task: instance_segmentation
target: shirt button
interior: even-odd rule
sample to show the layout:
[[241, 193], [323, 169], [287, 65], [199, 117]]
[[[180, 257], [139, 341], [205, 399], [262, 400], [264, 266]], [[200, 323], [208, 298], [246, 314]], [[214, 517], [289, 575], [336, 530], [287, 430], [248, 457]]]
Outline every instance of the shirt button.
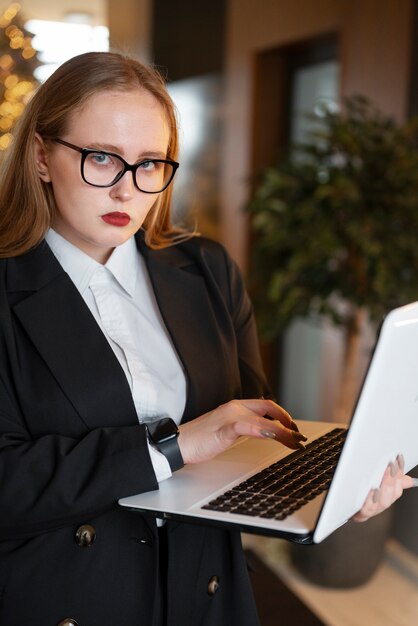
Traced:
[[96, 538], [96, 531], [94, 527], [88, 524], [84, 524], [79, 527], [76, 532], [75, 536], [76, 542], [79, 547], [87, 547], [91, 546], [94, 542]]
[[218, 589], [220, 584], [219, 577], [215, 575], [210, 578], [210, 579], [207, 586], [207, 591], [210, 596], [214, 596]]

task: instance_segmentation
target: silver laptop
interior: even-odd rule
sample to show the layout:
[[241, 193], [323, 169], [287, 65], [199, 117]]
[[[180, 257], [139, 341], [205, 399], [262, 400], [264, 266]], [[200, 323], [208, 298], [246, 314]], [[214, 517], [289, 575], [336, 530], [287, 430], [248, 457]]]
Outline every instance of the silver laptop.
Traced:
[[374, 352], [349, 428], [334, 423], [299, 421], [300, 430], [309, 437], [306, 450], [292, 451], [275, 441], [242, 438], [228, 450], [210, 461], [186, 466], [160, 485], [158, 490], [120, 499], [119, 505], [165, 519], [178, 519], [186, 522], [221, 525], [245, 532], [281, 537], [301, 543], [320, 542], [349, 519], [360, 509], [370, 489], [378, 486], [388, 463], [402, 453], [405, 459], [405, 472], [418, 465], [418, 302], [392, 310], [384, 320]]

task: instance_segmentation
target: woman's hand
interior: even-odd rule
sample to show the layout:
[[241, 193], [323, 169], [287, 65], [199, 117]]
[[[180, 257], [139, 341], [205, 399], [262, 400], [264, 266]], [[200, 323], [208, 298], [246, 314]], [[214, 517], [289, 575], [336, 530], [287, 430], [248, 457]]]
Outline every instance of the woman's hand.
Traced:
[[228, 448], [241, 436], [275, 439], [290, 448], [295, 449], [304, 447], [301, 441], [306, 441], [306, 437], [300, 433], [295, 423], [287, 412], [271, 400], [255, 399], [253, 400], [233, 400], [187, 423], [180, 425], [179, 446], [185, 464], [196, 463], [211, 459]]
[[362, 508], [353, 518], [356, 521], [362, 522], [367, 520], [371, 517], [380, 513], [384, 510], [392, 505], [402, 494], [403, 490], [413, 486], [413, 478], [404, 474], [404, 460], [402, 455], [399, 454], [395, 462], [391, 462], [385, 471], [380, 487], [376, 489], [371, 490]]

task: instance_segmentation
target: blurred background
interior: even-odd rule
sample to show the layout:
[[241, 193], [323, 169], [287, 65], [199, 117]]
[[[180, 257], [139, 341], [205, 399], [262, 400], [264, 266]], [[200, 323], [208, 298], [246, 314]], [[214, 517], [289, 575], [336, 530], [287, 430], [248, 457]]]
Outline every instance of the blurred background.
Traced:
[[[158, 66], [167, 78], [170, 92], [178, 108], [181, 134], [180, 170], [176, 181], [174, 202], [175, 220], [196, 225], [201, 233], [223, 242], [251, 283], [253, 253], [261, 235], [254, 230], [248, 207], [268, 167], [276, 166], [291, 144], [308, 141], [314, 124], [305, 114], [343, 113], [346, 99], [358, 94], [369, 101], [397, 128], [402, 128], [418, 113], [418, 1], [412, 0], [213, 0], [206, 2], [189, 0], [23, 0], [19, 3], [0, 3], [0, 151], [12, 141], [13, 127], [33, 89], [67, 58], [84, 51], [114, 49], [128, 52]], [[356, 326], [342, 323], [313, 305], [304, 316], [296, 315], [262, 338], [263, 357], [270, 384], [276, 396], [296, 418], [347, 421], [370, 356], [378, 322], [369, 319], [367, 298], [339, 298], [340, 307], [354, 306]], [[393, 604], [386, 606], [388, 622], [367, 613], [373, 593], [370, 589], [367, 601], [359, 600], [363, 617], [353, 617], [336, 600], [338, 619], [325, 613], [323, 598], [302, 584], [297, 592], [316, 608], [327, 624], [413, 624], [418, 617], [407, 598], [417, 598], [418, 567], [414, 559], [418, 549], [418, 538], [407, 530], [412, 527], [415, 504], [410, 512], [401, 511], [393, 524], [393, 537], [409, 550], [400, 557], [392, 545], [384, 573], [388, 588], [402, 582], [407, 614], [402, 618]], [[407, 278], [416, 274], [413, 258], [406, 255], [403, 273]], [[396, 238], [389, 223], [388, 245], [396, 250]], [[341, 406], [342, 387], [349, 378], [350, 388]], [[267, 542], [265, 549], [279, 560], [275, 546]], [[408, 235], [414, 237], [411, 227], [399, 233], [399, 241]], [[376, 593], [376, 607], [385, 594], [380, 587]], [[409, 279], [409, 292], [414, 298], [414, 282]], [[266, 292], [270, 290], [266, 268]], [[411, 209], [418, 215], [418, 204]], [[347, 341], [355, 335], [354, 345]]]

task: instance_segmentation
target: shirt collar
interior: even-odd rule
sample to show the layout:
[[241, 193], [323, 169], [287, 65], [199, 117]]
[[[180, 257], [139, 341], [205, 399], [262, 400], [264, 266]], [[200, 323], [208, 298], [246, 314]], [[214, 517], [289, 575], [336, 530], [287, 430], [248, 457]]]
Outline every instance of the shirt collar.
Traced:
[[132, 297], [134, 296], [136, 281], [136, 277], [138, 269], [138, 258], [139, 254], [136, 245], [135, 238], [131, 237], [126, 242], [115, 248], [112, 254], [105, 265], [105, 266], [111, 273], [124, 290]]
[[[103, 266], [83, 252], [51, 228], [45, 236], [47, 242], [54, 254], [77, 288], [82, 295], [88, 287], [94, 272], [99, 268]], [[104, 267], [111, 273], [120, 285], [132, 298], [134, 295], [138, 265], [138, 253], [134, 237], [132, 237], [115, 249]]]

